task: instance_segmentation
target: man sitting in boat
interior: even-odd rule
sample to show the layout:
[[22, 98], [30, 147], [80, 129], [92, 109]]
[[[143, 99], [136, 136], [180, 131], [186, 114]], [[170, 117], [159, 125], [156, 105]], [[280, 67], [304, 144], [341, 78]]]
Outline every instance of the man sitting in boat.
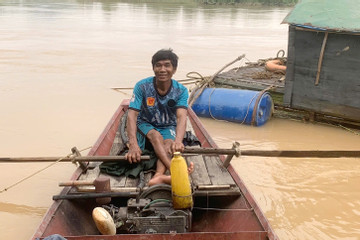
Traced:
[[[156, 173], [149, 182], [149, 186], [162, 183], [171, 184], [171, 177], [165, 174], [166, 170], [170, 168], [171, 157], [174, 152], [178, 151], [182, 152], [184, 150], [183, 139], [185, 133], [187, 116], [188, 100], [188, 91], [183, 85], [172, 79], [172, 77], [177, 70], [178, 60], [178, 56], [170, 49], [167, 50], [163, 49], [155, 53], [152, 58], [152, 65], [155, 76], [149, 77], [141, 80], [135, 85], [132, 97], [130, 101], [127, 122], [127, 131], [129, 142], [129, 150], [125, 157], [130, 163], [135, 163], [140, 162], [140, 156], [145, 147], [146, 140], [151, 143], [158, 158], [156, 166]], [[189, 172], [193, 172], [193, 163], [191, 163], [188, 170]]]

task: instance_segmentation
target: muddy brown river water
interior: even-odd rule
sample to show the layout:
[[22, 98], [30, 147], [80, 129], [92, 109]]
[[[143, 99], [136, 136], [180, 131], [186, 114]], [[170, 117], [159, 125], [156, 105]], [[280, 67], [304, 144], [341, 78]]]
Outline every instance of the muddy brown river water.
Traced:
[[[241, 54], [246, 54], [247, 60], [254, 61], [260, 58], [274, 57], [279, 49], [287, 50], [287, 25], [280, 24], [291, 8], [268, 7], [204, 6], [187, 1], [183, 3], [146, 3], [142, 1], [82, 1], [68, 0], [46, 1], [37, 0], [9, 1], [0, 1], [0, 157], [40, 156], [66, 156], [72, 147], [85, 148], [93, 144], [122, 100], [130, 96], [131, 91], [115, 92], [110, 87], [132, 87], [139, 79], [152, 75], [150, 60], [153, 53], [162, 48], [173, 48], [180, 58], [175, 79], [185, 79], [188, 72], [196, 71], [205, 76], [211, 75]], [[360, 239], [360, 158], [320, 159], [306, 158], [302, 159], [253, 157], [241, 157], [232, 160], [233, 165], [258, 202], [280, 239]], [[333, 126], [305, 123], [282, 119], [272, 119], [262, 127], [253, 127], [209, 119], [200, 119], [219, 146], [229, 148], [235, 140], [240, 142], [242, 149], [317, 150], [360, 150], [360, 133]], [[70, 163], [59, 163], [33, 176], [21, 183], [0, 194], [0, 239], [29, 239], [52, 202], [51, 197], [61, 191], [57, 183], [67, 180], [76, 168]], [[0, 191], [48, 165], [40, 163], [14, 164], [1, 164]]]

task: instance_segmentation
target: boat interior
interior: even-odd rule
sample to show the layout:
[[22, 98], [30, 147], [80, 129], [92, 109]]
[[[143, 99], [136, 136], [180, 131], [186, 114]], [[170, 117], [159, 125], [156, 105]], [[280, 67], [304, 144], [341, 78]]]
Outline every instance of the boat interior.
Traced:
[[[184, 155], [185, 161], [194, 163], [194, 172], [190, 175], [193, 194], [193, 207], [188, 211], [174, 211], [175, 215], [182, 214], [186, 216], [186, 230], [177, 232], [171, 239], [213, 239], [217, 237], [224, 239], [268, 239], [269, 232], [264, 228], [268, 228], [268, 224], [257, 205], [230, 164], [227, 168], [223, 163], [226, 156], [212, 155], [193, 155]], [[69, 239], [98, 239], [100, 233], [92, 218], [92, 210], [100, 205], [95, 198], [89, 199], [57, 200], [55, 209], [50, 209], [50, 214], [46, 214], [45, 221], [49, 222], [47, 226], [40, 227], [41, 233], [41, 238], [55, 233], [62, 234]], [[171, 198], [171, 191], [163, 184], [158, 185], [154, 192], [146, 183], [152, 176], [153, 172], [146, 172], [139, 178], [106, 175], [110, 180], [111, 192], [120, 196], [113, 197], [108, 205], [120, 207], [127, 206], [126, 211], [131, 212], [129, 202], [135, 198], [137, 205], [139, 198]], [[111, 136], [103, 133], [102, 138], [90, 155], [116, 155], [120, 153], [124, 146], [122, 134], [123, 128], [121, 124], [125, 117], [126, 107], [120, 109], [121, 113], [114, 117], [103, 132], [112, 132]], [[192, 131], [199, 141], [202, 147], [212, 147], [214, 143], [201, 124], [197, 124], [198, 119], [194, 119], [195, 113], [190, 110], [190, 115], [187, 126], [187, 131]], [[78, 169], [76, 181], [92, 181], [104, 175], [99, 169], [100, 162], [90, 162], [86, 171]], [[95, 188], [91, 185], [65, 187], [60, 195], [79, 195], [94, 192]], [[102, 235], [101, 239], [137, 239], [135, 234], [124, 233], [113, 236]], [[147, 234], [146, 239], [169, 239], [169, 233], [165, 234]], [[147, 231], [157, 224], [160, 219], [169, 219], [174, 216], [168, 216], [164, 218], [160, 216], [155, 222], [154, 218], [149, 225]], [[142, 221], [142, 226], [148, 223], [143, 218], [135, 218]], [[101, 150], [106, 141], [108, 146], [105, 151]]]
[[[194, 196], [205, 196], [209, 197], [214, 196], [226, 196], [233, 195], [237, 196], [240, 195], [240, 191], [227, 169], [223, 164], [218, 155], [208, 155], [192, 154], [184, 157], [188, 164], [193, 161], [195, 170], [190, 176]], [[80, 176], [79, 180], [93, 181], [99, 177], [106, 177], [110, 178], [111, 191], [116, 192], [138, 192], [140, 188], [146, 191], [148, 182], [152, 177], [155, 171], [144, 172], [144, 175], [138, 178], [126, 177], [125, 175], [119, 176], [111, 175], [101, 172], [99, 166], [101, 162], [94, 162], [89, 166], [87, 171]], [[113, 143], [109, 155], [116, 155], [122, 152], [125, 145], [122, 139], [122, 126], [120, 123]], [[82, 192], [93, 192], [96, 188], [90, 185], [91, 186], [78, 186], [77, 191]], [[187, 121], [187, 131], [190, 131], [195, 136], [190, 120]], [[121, 121], [124, 121], [125, 114]]]

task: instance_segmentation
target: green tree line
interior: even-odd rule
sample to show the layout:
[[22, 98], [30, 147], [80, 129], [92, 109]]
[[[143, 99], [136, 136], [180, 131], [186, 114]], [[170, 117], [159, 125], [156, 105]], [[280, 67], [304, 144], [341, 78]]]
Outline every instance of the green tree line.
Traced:
[[201, 0], [199, 1], [205, 4], [252, 4], [271, 5], [293, 5], [297, 3], [299, 1], [297, 0]]

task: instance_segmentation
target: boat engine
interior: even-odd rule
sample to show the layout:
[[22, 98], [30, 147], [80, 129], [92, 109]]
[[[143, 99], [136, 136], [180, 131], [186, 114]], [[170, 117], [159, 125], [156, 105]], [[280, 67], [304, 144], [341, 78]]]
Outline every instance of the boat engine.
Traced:
[[136, 198], [130, 198], [127, 202], [127, 207], [117, 207], [113, 205], [103, 207], [109, 212], [113, 219], [118, 233], [135, 233], [142, 234], [146, 233], [150, 234], [157, 233], [182, 233], [190, 231], [191, 225], [192, 214], [190, 209], [180, 210], [175, 210], [172, 206], [171, 188], [169, 185], [162, 184], [156, 185], [149, 188], [143, 192]]

